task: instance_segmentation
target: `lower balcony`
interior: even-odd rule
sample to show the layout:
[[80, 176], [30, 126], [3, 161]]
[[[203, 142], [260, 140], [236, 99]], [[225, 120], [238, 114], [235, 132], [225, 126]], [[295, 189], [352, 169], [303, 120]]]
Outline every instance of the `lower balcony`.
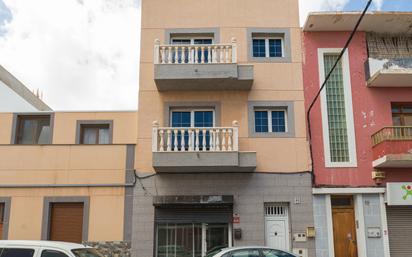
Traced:
[[153, 129], [152, 145], [153, 159], [153, 167], [157, 172], [172, 173], [211, 172], [253, 172], [256, 167], [256, 152], [240, 152], [238, 144], [238, 129], [237, 122], [234, 122], [233, 127], [182, 128], [170, 127], [158, 127], [155, 123]]
[[377, 169], [404, 168], [412, 168], [412, 127], [400, 126], [395, 127], [386, 127], [382, 129], [376, 133], [372, 136], [373, 150], [373, 167]]

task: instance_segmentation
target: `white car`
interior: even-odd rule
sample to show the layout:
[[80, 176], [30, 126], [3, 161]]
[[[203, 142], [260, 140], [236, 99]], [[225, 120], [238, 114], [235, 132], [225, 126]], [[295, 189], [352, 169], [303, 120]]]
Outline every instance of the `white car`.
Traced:
[[298, 257], [298, 256], [292, 253], [267, 247], [257, 246], [250, 246], [246, 247], [238, 247], [226, 248], [222, 249], [214, 255], [212, 256], [215, 257]]
[[72, 243], [51, 241], [36, 241], [24, 240], [20, 241], [14, 240], [0, 240], [0, 257], [103, 257], [96, 249], [85, 245]]

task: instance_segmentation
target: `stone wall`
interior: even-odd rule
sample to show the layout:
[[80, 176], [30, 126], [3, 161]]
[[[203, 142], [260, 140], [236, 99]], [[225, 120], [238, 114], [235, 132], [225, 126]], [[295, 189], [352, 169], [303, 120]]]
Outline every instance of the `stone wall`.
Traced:
[[87, 245], [95, 248], [106, 257], [130, 257], [131, 255], [130, 251], [131, 249], [131, 242], [127, 241], [103, 241], [99, 242], [82, 242]]

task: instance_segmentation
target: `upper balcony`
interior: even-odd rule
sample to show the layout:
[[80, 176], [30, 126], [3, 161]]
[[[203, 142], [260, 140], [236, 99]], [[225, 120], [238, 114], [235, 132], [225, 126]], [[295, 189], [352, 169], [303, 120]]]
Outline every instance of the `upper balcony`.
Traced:
[[368, 59], [365, 64], [367, 83], [369, 87], [412, 87], [412, 52], [411, 43], [408, 36], [404, 34], [391, 34], [387, 33], [383, 34], [375, 33], [367, 33], [367, 40]]
[[378, 169], [393, 168], [412, 168], [412, 127], [404, 126], [399, 126], [395, 127], [386, 127], [382, 129], [377, 132], [372, 136], [373, 150], [373, 167]]
[[179, 172], [253, 172], [256, 167], [256, 152], [240, 152], [238, 142], [238, 124], [235, 120], [232, 127], [207, 127], [203, 128], [195, 127], [188, 128], [166, 127], [159, 127], [157, 122], [153, 123], [152, 147], [153, 157], [153, 167], [158, 172], [174, 173]]
[[232, 42], [228, 44], [187, 44], [183, 45], [177, 44], [161, 45], [159, 40], [155, 40], [154, 53], [154, 76], [156, 85], [159, 91], [190, 90], [250, 90], [253, 83], [253, 65], [238, 65], [237, 58], [237, 47], [236, 40], [232, 38]]
[[367, 75], [367, 82], [369, 87], [412, 87], [412, 58], [403, 58], [385, 59], [381, 59], [369, 58], [366, 63]]

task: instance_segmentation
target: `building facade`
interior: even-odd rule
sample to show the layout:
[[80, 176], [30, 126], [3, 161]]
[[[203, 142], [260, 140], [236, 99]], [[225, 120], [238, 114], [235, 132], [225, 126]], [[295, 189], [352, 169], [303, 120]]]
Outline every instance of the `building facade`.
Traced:
[[[310, 118], [311, 122], [314, 178], [314, 218], [316, 230], [316, 252], [318, 257], [345, 257], [349, 256], [386, 257], [410, 256], [410, 240], [404, 237], [412, 232], [412, 210], [410, 192], [412, 177], [408, 172], [411, 167], [411, 106], [412, 93], [411, 66], [410, 62], [411, 54], [410, 13], [367, 13], [350, 45], [326, 85], [312, 111]], [[309, 15], [303, 30], [304, 60], [303, 68], [306, 107], [308, 108], [324, 80], [336, 61], [361, 13], [314, 13]]]
[[298, 1], [268, 0], [214, 0], [190, 1], [142, 0], [142, 14], [138, 136], [136, 151], [135, 168], [139, 178], [134, 191], [132, 246], [132, 256], [188, 256], [199, 257], [210, 256], [221, 247], [249, 245], [266, 245], [296, 252], [302, 256], [314, 256], [314, 240], [306, 235], [313, 227], [311, 176], [308, 172], [308, 153], [304, 115], [301, 36], [298, 18]]
[[129, 256], [131, 233], [130, 229], [133, 185], [135, 181], [133, 172], [137, 117], [136, 111], [124, 112], [32, 112], [0, 113], [0, 239], [37, 240], [51, 240], [75, 242], [86, 242], [99, 247], [106, 253], [126, 253], [119, 256]]

